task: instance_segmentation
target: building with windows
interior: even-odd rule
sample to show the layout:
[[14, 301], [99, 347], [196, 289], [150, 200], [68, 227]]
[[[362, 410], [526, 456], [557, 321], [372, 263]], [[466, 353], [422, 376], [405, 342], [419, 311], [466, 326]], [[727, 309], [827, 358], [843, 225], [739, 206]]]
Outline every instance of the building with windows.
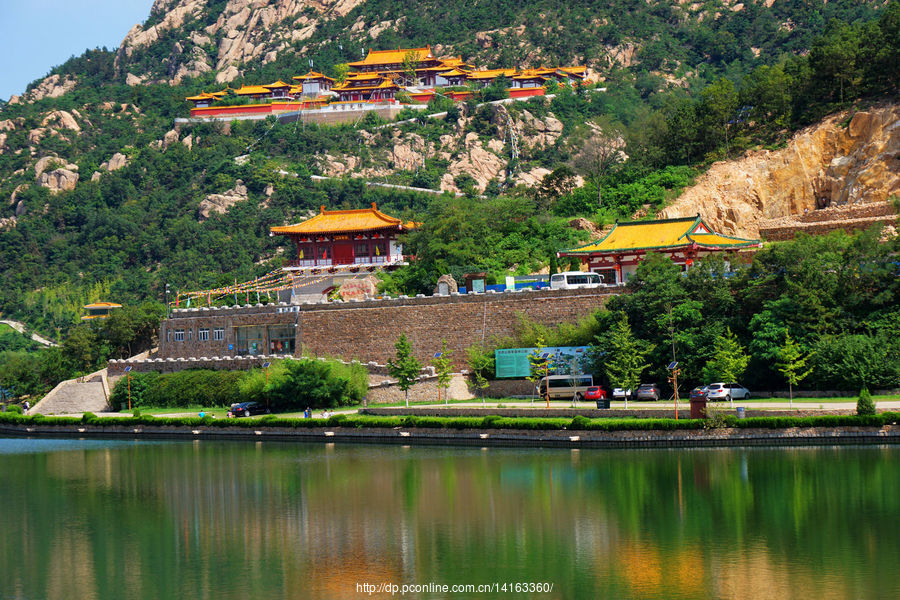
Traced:
[[558, 258], [580, 258], [590, 271], [600, 275], [605, 284], [624, 284], [634, 274], [638, 265], [648, 252], [659, 252], [665, 254], [676, 264], [687, 270], [700, 258], [719, 252], [751, 251], [761, 247], [761, 240], [732, 237], [714, 232], [698, 215], [694, 217], [620, 223], [617, 221], [613, 229], [599, 240], [576, 248], [564, 250], [557, 253]]
[[106, 318], [114, 310], [122, 307], [123, 305], [109, 302], [97, 302], [86, 305], [83, 308], [89, 313], [86, 315], [81, 317], [81, 320], [88, 320], [100, 318]]
[[308, 272], [365, 269], [371, 270], [389, 268], [405, 264], [402, 245], [399, 241], [399, 236], [415, 227], [415, 223], [403, 221], [379, 211], [373, 202], [371, 208], [363, 209], [326, 211], [323, 205], [319, 214], [301, 223], [271, 228], [270, 235], [282, 235], [290, 237], [296, 247], [295, 257], [284, 268], [289, 271]]

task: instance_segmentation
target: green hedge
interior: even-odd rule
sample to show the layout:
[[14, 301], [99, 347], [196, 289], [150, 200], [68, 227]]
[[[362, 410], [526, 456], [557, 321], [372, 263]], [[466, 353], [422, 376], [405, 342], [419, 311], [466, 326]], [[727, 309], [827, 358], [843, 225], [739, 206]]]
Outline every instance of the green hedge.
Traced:
[[[709, 421], [701, 419], [638, 419], [634, 418], [616, 419], [605, 418], [591, 419], [581, 416], [573, 418], [515, 418], [492, 415], [481, 417], [444, 417], [335, 415], [326, 419], [281, 418], [271, 414], [259, 419], [216, 419], [211, 416], [170, 418], [145, 415], [134, 417], [98, 417], [92, 413], [86, 413], [80, 418], [65, 417], [27, 416], [12, 412], [0, 413], [0, 423], [21, 424], [120, 426], [144, 425], [162, 427], [176, 427], [193, 426], [261, 428], [270, 427], [292, 428], [335, 427], [380, 428], [484, 429], [525, 430], [645, 431], [654, 430], [688, 430], [709, 427]], [[725, 428], [745, 428], [780, 429], [804, 427], [837, 427], [858, 426], [877, 427], [898, 423], [900, 412], [886, 412], [881, 414], [863, 416], [765, 417], [738, 419], [729, 415], [724, 418]]]

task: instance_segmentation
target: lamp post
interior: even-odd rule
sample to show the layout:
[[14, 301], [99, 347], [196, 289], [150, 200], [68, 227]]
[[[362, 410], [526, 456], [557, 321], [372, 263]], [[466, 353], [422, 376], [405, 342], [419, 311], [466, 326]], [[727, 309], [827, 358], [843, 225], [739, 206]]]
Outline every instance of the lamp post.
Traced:
[[131, 366], [125, 367], [125, 371], [128, 389], [128, 408], [130, 412], [132, 409], [131, 395], [130, 384], [130, 372], [132, 368]]
[[264, 362], [263, 367], [265, 371], [265, 387], [266, 391], [267, 411], [270, 407], [269, 396], [268, 382], [269, 384], [268, 369], [271, 363], [267, 362]]

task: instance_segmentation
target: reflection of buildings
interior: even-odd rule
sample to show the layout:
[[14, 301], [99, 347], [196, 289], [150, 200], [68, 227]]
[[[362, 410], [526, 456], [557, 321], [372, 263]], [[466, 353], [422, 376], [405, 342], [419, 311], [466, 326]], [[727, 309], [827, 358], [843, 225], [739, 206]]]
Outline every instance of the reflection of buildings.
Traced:
[[743, 251], [761, 247], [760, 240], [738, 238], [715, 233], [698, 215], [694, 217], [617, 223], [612, 230], [599, 240], [583, 246], [558, 252], [556, 256], [580, 258], [590, 271], [600, 274], [606, 284], [623, 284], [636, 272], [637, 266], [649, 252], [663, 253], [684, 270], [690, 268], [697, 259], [716, 253], [732, 251]]

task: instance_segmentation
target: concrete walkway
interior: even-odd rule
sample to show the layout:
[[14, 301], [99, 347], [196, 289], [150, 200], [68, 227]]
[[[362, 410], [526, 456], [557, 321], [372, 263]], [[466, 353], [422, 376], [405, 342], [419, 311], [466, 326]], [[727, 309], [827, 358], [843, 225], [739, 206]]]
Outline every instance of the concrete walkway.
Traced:
[[[0, 320], [0, 323], [8, 325], [20, 333], [25, 334], [25, 324], [17, 321], [9, 320]], [[57, 344], [43, 337], [36, 333], [31, 333], [30, 339], [46, 346], [57, 346]]]
[[110, 410], [108, 400], [110, 391], [106, 368], [84, 377], [63, 381], [26, 413], [31, 414], [58, 415], [78, 415], [88, 412], [97, 413]]

